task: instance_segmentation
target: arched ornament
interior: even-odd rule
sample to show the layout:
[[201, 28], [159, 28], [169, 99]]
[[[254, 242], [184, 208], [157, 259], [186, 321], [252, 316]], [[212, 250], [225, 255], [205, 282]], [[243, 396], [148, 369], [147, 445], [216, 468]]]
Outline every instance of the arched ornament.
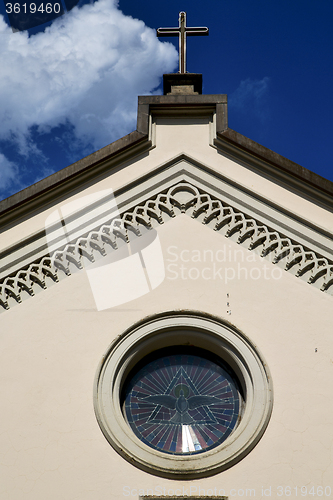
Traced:
[[[273, 398], [272, 383], [268, 368], [262, 356], [246, 336], [232, 327], [206, 315], [195, 313], [178, 314], [174, 313], [167, 313], [152, 318], [133, 327], [115, 340], [103, 357], [97, 371], [94, 387], [94, 404], [97, 420], [106, 439], [121, 456], [139, 468], [159, 476], [172, 478], [187, 479], [212, 475], [233, 466], [250, 452], [261, 438], [268, 424], [272, 410]], [[140, 366], [145, 357], [164, 348], [181, 349], [183, 353], [187, 346], [212, 353], [226, 366], [230, 367], [240, 389], [243, 409], [238, 414], [237, 422], [228, 434], [226, 439], [200, 450], [179, 450], [175, 453], [162, 450], [143, 439], [135, 430], [127, 417], [126, 400], [124, 400], [124, 390], [136, 366]], [[187, 412], [185, 426], [180, 423], [180, 400], [185, 394], [178, 383], [176, 397], [178, 408], [170, 416], [175, 426], [190, 428], [194, 413]], [[186, 393], [187, 407], [190, 399]], [[171, 390], [166, 390], [166, 394], [171, 395]], [[208, 402], [212, 406], [212, 400]]]
[[269, 259], [272, 264], [277, 264], [296, 277], [301, 277], [309, 284], [331, 295], [333, 294], [333, 262], [310, 248], [266, 225], [247, 214], [241, 212], [222, 200], [215, 198], [187, 182], [180, 182], [163, 192], [122, 214], [120, 218], [104, 224], [60, 249], [32, 263], [28, 266], [0, 280], [0, 312], [9, 308], [28, 296], [32, 296], [41, 289], [45, 289], [77, 269], [82, 269], [84, 261], [92, 262], [117, 250], [117, 241], [120, 239], [129, 242], [129, 236], [140, 237], [143, 228], [148, 229], [161, 225], [181, 213], [185, 214], [205, 225], [227, 238], [233, 237], [237, 243], [251, 251], [258, 251], [261, 257]]

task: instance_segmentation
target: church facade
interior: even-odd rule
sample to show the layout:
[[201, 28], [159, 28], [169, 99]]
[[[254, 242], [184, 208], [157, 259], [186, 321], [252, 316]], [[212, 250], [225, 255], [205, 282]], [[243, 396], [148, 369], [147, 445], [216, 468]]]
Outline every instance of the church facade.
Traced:
[[1, 203], [1, 280], [0, 284], [2, 431], [0, 436], [1, 472], [0, 490], [2, 499], [92, 499], [212, 497], [330, 498], [333, 494], [332, 354], [333, 292], [333, 184], [228, 128], [226, 95], [201, 95], [198, 74], [186, 81], [176, 75], [165, 78], [165, 96], [139, 97], [137, 130]]

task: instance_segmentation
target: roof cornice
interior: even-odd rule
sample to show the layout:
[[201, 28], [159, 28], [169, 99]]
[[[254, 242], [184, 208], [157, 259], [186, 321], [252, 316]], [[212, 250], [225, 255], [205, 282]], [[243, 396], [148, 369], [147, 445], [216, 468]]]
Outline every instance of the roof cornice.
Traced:
[[59, 198], [69, 191], [81, 184], [88, 181], [93, 177], [97, 176], [108, 170], [112, 169], [114, 160], [125, 161], [129, 155], [133, 156], [138, 155], [150, 148], [152, 144], [147, 135], [137, 131], [134, 131], [118, 140], [78, 161], [28, 187], [4, 200], [0, 202], [0, 218], [2, 230], [9, 223], [13, 220], [17, 220], [23, 213], [27, 215], [42, 206], [45, 206], [51, 200]]
[[298, 187], [297, 191], [311, 197], [314, 201], [322, 203], [333, 208], [333, 182], [328, 180], [250, 139], [229, 128], [228, 123], [227, 94], [216, 94], [212, 95], [184, 95], [140, 96], [138, 100], [138, 123], [137, 130], [148, 135], [149, 127], [149, 115], [169, 109], [169, 114], [181, 109], [185, 113], [190, 113], [193, 108], [198, 109], [212, 108], [216, 115], [216, 138], [213, 144], [218, 148], [233, 153], [233, 158], [237, 157], [243, 161], [256, 159], [262, 173], [265, 165], [268, 175], [282, 181], [285, 187]]
[[309, 187], [315, 189], [320, 196], [325, 194], [329, 196], [332, 204], [333, 188], [333, 182], [309, 170], [269, 149], [229, 128], [223, 131], [217, 132], [217, 138], [215, 142], [216, 147], [225, 147], [229, 144], [229, 152], [238, 150], [244, 159], [250, 156], [263, 161], [275, 170], [270, 169], [270, 173], [280, 174], [287, 174], [289, 180], [291, 178], [297, 179], [302, 183], [304, 188]]
[[24, 214], [25, 217], [40, 207], [47, 205], [51, 200], [58, 199], [66, 193], [107, 170], [111, 172], [114, 162], [124, 161], [130, 157], [136, 156], [150, 149], [152, 144], [149, 138], [149, 123], [151, 114], [162, 112], [191, 114], [195, 111], [212, 109], [216, 116], [216, 137], [214, 144], [220, 151], [230, 155], [234, 158], [247, 163], [272, 179], [283, 183], [284, 187], [291, 188], [304, 195], [315, 203], [319, 203], [329, 209], [333, 209], [333, 182], [326, 179], [228, 128], [227, 105], [227, 97], [224, 93], [214, 95], [169, 95], [139, 96], [138, 101], [137, 130], [50, 176], [0, 202], [0, 217], [2, 229]]

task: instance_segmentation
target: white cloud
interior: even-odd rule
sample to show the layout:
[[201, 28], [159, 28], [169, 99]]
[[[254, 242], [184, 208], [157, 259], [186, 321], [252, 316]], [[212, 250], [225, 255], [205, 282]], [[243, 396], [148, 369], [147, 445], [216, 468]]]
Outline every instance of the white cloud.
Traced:
[[138, 94], [148, 94], [159, 85], [162, 74], [173, 70], [177, 62], [177, 54], [173, 45], [159, 42], [153, 29], [147, 28], [143, 22], [124, 15], [117, 8], [113, 0], [100, 0], [95, 3], [77, 7], [55, 21], [45, 31], [29, 37], [26, 31], [13, 34], [0, 15], [0, 140], [8, 140], [16, 142], [20, 155], [36, 154], [36, 146], [30, 133], [32, 126], [40, 133], [49, 132], [58, 125], [69, 123], [73, 126], [75, 140], [89, 142], [98, 148], [135, 129]]
[[0, 192], [3, 190], [7, 189], [16, 179], [17, 174], [18, 170], [17, 165], [6, 158], [4, 154], [0, 153]]
[[269, 77], [265, 77], [260, 80], [255, 80], [248, 78], [242, 81], [237, 89], [230, 95], [229, 102], [230, 106], [237, 108], [245, 108], [254, 105], [258, 109], [259, 106], [262, 105], [265, 98], [267, 94], [269, 85]]

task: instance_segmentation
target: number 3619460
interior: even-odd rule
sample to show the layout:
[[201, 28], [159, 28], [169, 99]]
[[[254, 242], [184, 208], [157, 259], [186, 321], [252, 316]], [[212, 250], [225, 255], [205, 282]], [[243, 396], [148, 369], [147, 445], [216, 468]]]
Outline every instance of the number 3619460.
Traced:
[[60, 13], [61, 7], [59, 3], [50, 4], [50, 3], [44, 4], [42, 3], [37, 7], [35, 3], [31, 3], [27, 4], [27, 3], [22, 4], [16, 3], [14, 4], [10, 3], [6, 3], [6, 14], [33, 14], [38, 12], [50, 14], [54, 12], [56, 14]]

